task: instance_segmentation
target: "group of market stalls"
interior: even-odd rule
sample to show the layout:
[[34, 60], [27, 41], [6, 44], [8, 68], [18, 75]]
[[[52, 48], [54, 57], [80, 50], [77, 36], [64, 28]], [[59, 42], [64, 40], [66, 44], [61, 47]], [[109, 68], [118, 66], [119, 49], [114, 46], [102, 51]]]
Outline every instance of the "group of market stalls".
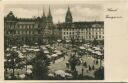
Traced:
[[63, 53], [61, 50], [57, 50], [57, 49], [52, 47], [49, 45], [44, 45], [46, 46], [41, 46], [41, 50], [43, 50], [43, 53], [47, 56], [49, 57], [47, 58], [54, 59], [57, 58], [55, 59], [62, 57]]
[[59, 50], [58, 50], [55, 48], [49, 45], [43, 45], [39, 47], [37, 46], [33, 46], [23, 45], [20, 49], [20, 50], [19, 52], [16, 46], [15, 46], [11, 48], [7, 48], [6, 51], [10, 51], [13, 50], [18, 52], [20, 57], [23, 58], [24, 57], [23, 54], [28, 53], [36, 53], [41, 50], [45, 53], [43, 54], [45, 54], [49, 57], [47, 58], [51, 58], [55, 57], [53, 58], [57, 57], [61, 57], [61, 56], [63, 53]]
[[84, 54], [88, 54], [95, 58], [102, 59], [104, 58], [104, 55], [103, 48], [99, 47], [93, 47], [86, 44], [84, 44], [84, 45], [79, 47], [80, 51], [86, 53]]
[[[102, 59], [104, 58], [103, 48], [97, 47], [91, 47], [90, 45], [86, 44], [82, 45], [84, 46], [79, 46], [79, 51], [82, 53], [87, 53], [91, 55], [95, 58], [101, 58], [99, 59], [103, 58]], [[40, 46], [41, 48], [42, 51], [43, 49], [44, 54], [46, 54], [49, 58], [62, 57], [60, 56], [64, 53], [62, 51], [58, 50], [55, 48], [49, 45], [44, 45]], [[25, 45], [23, 45], [21, 49], [21, 52], [24, 53], [32, 52], [35, 53], [39, 51], [40, 51], [40, 48], [36, 46], [30, 46], [32, 47]], [[15, 46], [13, 47], [12, 48], [12, 49], [7, 48], [7, 51], [12, 50], [17, 50], [17, 47]], [[22, 57], [21, 54], [20, 57]]]

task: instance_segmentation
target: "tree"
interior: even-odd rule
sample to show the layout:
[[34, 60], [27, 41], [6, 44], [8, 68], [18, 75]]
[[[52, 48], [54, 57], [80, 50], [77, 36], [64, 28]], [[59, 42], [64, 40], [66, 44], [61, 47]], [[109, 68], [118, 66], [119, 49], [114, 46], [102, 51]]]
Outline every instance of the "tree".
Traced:
[[70, 67], [71, 65], [71, 70], [74, 71], [76, 70], [76, 65], [77, 65], [79, 60], [78, 59], [75, 55], [74, 55], [70, 57], [69, 61]]
[[41, 51], [39, 51], [36, 56], [32, 61], [33, 65], [32, 63], [33, 67], [33, 79], [36, 80], [46, 80], [48, 77], [48, 67], [50, 63], [50, 61], [46, 55], [45, 57], [45, 54]]
[[[12, 74], [12, 78], [10, 78], [14, 80], [15, 78], [16, 80], [15, 75], [15, 69], [18, 69], [23, 68], [24, 65], [22, 63], [23, 59], [22, 59], [18, 56], [18, 52], [14, 51], [8, 51], [7, 55], [5, 55], [5, 63], [4, 61], [5, 65], [4, 64], [5, 72], [5, 76], [7, 73], [7, 69], [12, 69], [13, 70]], [[7, 79], [9, 78], [4, 78]]]

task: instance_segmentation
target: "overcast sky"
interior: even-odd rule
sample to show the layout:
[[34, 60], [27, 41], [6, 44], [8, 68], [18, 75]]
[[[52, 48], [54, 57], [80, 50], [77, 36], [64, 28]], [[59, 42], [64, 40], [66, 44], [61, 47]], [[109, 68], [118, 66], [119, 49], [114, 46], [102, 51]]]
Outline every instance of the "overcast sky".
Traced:
[[[103, 9], [102, 5], [98, 4], [60, 4], [62, 5], [56, 4], [50, 4], [51, 11], [53, 18], [53, 22], [56, 23], [59, 21], [60, 22], [64, 22], [66, 13], [68, 6], [69, 5], [73, 18], [73, 21], [95, 21], [93, 20], [103, 21]], [[5, 5], [5, 16], [10, 12], [8, 11], [13, 11], [14, 15], [20, 18], [32, 18], [34, 16], [41, 16], [43, 12], [43, 8], [44, 10], [46, 15], [47, 15], [49, 7], [48, 3], [47, 5], [45, 4], [41, 5], [43, 4], [39, 5], [41, 4], [36, 5], [38, 4], [33, 5], [31, 4], [32, 5], [28, 4], [30, 5], [26, 4], [27, 5], [23, 4], [14, 4], [12, 5]]]

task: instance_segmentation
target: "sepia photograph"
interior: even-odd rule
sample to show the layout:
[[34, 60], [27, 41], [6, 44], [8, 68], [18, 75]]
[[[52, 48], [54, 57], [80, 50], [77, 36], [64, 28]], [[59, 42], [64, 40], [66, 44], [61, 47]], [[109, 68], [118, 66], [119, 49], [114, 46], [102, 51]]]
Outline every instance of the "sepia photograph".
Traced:
[[5, 4], [4, 7], [4, 79], [7, 80], [105, 80], [104, 73], [104, 36], [104, 10], [102, 4], [70, 4], [72, 3], [66, 4], [49, 4], [42, 3], [38, 4]]

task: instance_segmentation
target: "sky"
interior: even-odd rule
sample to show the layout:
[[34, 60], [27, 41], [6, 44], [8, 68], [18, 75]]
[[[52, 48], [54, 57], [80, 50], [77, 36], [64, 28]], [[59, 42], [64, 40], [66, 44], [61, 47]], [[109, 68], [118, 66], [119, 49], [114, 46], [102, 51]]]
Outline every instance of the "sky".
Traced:
[[10, 11], [13, 11], [14, 15], [19, 18], [32, 18], [34, 16], [41, 16], [43, 12], [43, 10], [45, 11], [45, 15], [47, 16], [49, 8], [50, 5], [51, 12], [53, 17], [53, 22], [55, 23], [60, 22], [64, 22], [65, 20], [65, 16], [69, 5], [70, 9], [70, 10], [72, 14], [73, 20], [74, 22], [81, 21], [103, 21], [103, 6], [100, 4], [60, 4], [62, 5], [58, 4], [49, 4], [51, 5], [47, 4], [7, 4], [9, 5], [5, 5], [4, 9], [4, 13], [5, 17]]

